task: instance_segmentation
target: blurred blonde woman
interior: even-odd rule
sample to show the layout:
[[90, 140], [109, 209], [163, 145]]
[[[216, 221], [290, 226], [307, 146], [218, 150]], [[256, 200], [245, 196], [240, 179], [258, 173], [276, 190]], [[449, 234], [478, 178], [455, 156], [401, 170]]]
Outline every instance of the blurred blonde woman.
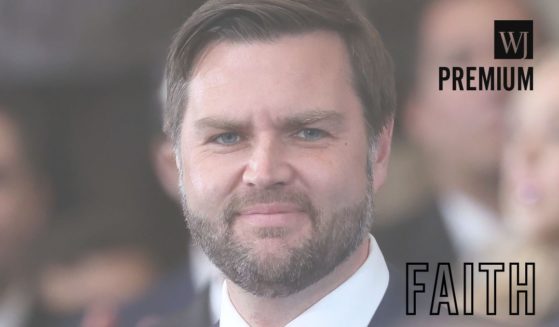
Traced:
[[[508, 315], [509, 295], [508, 278], [502, 278], [497, 286], [497, 303], [502, 305], [500, 318], [506, 320], [510, 325], [533, 326], [559, 326], [559, 284], [557, 280], [559, 273], [559, 47], [541, 56], [542, 60], [536, 63], [534, 74], [534, 91], [520, 93], [512, 100], [509, 118], [509, 136], [506, 142], [503, 160], [503, 171], [502, 200], [504, 216], [511, 230], [511, 244], [504, 249], [500, 255], [501, 261], [518, 262], [535, 262], [536, 316], [529, 319]], [[508, 271], [503, 275], [508, 277]]]

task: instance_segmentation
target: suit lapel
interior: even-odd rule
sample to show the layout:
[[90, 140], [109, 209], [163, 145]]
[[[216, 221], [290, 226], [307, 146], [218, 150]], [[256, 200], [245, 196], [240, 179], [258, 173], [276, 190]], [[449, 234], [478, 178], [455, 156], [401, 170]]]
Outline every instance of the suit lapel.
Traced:
[[386, 291], [373, 317], [368, 326], [373, 327], [382, 326], [380, 327], [391, 326], [395, 326], [396, 322], [400, 320], [405, 313], [405, 289], [403, 286], [404, 281], [400, 274], [395, 273], [395, 269], [389, 265], [390, 277], [389, 283]]

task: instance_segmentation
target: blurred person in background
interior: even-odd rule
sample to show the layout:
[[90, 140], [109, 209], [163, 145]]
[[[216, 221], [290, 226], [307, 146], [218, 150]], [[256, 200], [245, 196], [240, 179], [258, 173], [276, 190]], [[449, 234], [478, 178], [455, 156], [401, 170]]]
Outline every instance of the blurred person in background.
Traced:
[[[188, 249], [184, 264], [170, 274], [165, 282], [168, 286], [167, 291], [161, 292], [161, 296], [171, 298], [174, 304], [175, 314], [169, 314], [167, 318], [185, 322], [184, 317], [190, 317], [189, 326], [211, 326], [219, 319], [220, 307], [221, 287], [223, 279], [221, 273], [209, 259], [199, 246], [190, 239], [187, 246]], [[173, 144], [163, 132], [162, 127], [162, 113], [158, 110], [152, 121], [154, 122], [151, 145], [154, 170], [164, 191], [179, 207], [180, 205], [179, 177]], [[185, 294], [179, 285], [190, 285], [192, 292]], [[162, 93], [163, 97], [162, 103], [166, 94], [163, 87]], [[192, 320], [197, 318], [199, 321]]]
[[495, 19], [533, 19], [534, 14], [526, 4], [520, 1], [498, 0], [434, 0], [427, 4], [420, 19], [414, 84], [404, 105], [403, 124], [409, 138], [421, 150], [435, 190], [434, 198], [408, 218], [378, 232], [379, 242], [385, 250], [388, 259], [404, 268], [406, 262], [453, 262], [476, 258], [493, 244], [500, 242], [505, 236], [498, 210], [498, 191], [499, 161], [502, 148], [504, 111], [507, 93], [496, 91], [454, 91], [450, 89], [438, 91], [438, 66], [496, 66], [504, 63], [494, 60], [493, 25]]
[[53, 206], [52, 181], [49, 171], [46, 128], [40, 101], [36, 101], [31, 93], [12, 89], [0, 91], [0, 326], [12, 327], [41, 326], [42, 314], [37, 304], [29, 267], [31, 254], [36, 244], [36, 240], [47, 222]]
[[[534, 91], [522, 93], [514, 97], [509, 118], [508, 134], [506, 139], [503, 163], [502, 204], [504, 217], [513, 234], [510, 242], [499, 248], [497, 255], [508, 259], [512, 262], [535, 262], [536, 321], [543, 326], [559, 326], [559, 286], [556, 279], [559, 274], [559, 91], [559, 48], [555, 48], [536, 59]], [[534, 323], [508, 317], [498, 316], [510, 325], [526, 326]], [[504, 300], [500, 303], [508, 304], [508, 285], [501, 285], [499, 297]], [[503, 284], [508, 284], [508, 280], [503, 280]]]
[[73, 218], [63, 219], [49, 228], [49, 232], [41, 241], [37, 257], [34, 263], [38, 294], [41, 305], [51, 318], [42, 322], [42, 326], [78, 326], [82, 322], [85, 327], [88, 321], [113, 321], [118, 326], [136, 326], [122, 322], [120, 311], [148, 291], [151, 286], [164, 269], [161, 261], [165, 259], [163, 251], [157, 252], [154, 243], [158, 240], [150, 239], [149, 228], [144, 222], [127, 218], [109, 210], [103, 211], [95, 209], [65, 213]]
[[[41, 246], [41, 254], [35, 260], [41, 298], [44, 304], [53, 317], [48, 324], [55, 326], [76, 326], [81, 323], [86, 326], [103, 321], [115, 326], [148, 326], [164, 316], [185, 308], [193, 297], [194, 289], [185, 261], [187, 246], [183, 220], [178, 207], [166, 206], [144, 207], [145, 202], [167, 200], [150, 168], [151, 174], [135, 181], [137, 187], [146, 185], [151, 191], [151, 197], [139, 198], [135, 193], [115, 194], [114, 190], [105, 190], [111, 201], [90, 197], [87, 202], [82, 200], [68, 210], [60, 213], [56, 224], [51, 224]], [[110, 84], [111, 87], [96, 89], [83, 89], [81, 96], [90, 98], [93, 103], [102, 99], [103, 108], [144, 110], [160, 105], [153, 84], [135, 80], [125, 84]], [[148, 154], [163, 147], [159, 125], [152, 139], [152, 146], [139, 142], [137, 147]], [[146, 118], [153, 118], [145, 110], [146, 131], [156, 124]], [[128, 119], [113, 123], [116, 129], [124, 124], [131, 125]], [[92, 146], [94, 155], [107, 150]], [[163, 182], [163, 189], [171, 192]], [[98, 135], [110, 140], [110, 136]], [[99, 169], [91, 161], [87, 163]], [[97, 177], [103, 176], [101, 171]]]
[[[175, 269], [177, 258], [185, 258], [183, 218], [173, 220], [173, 206], [160, 190], [149, 163], [147, 147], [147, 110], [152, 105], [146, 97], [154, 88], [145, 85], [160, 80], [160, 70], [169, 40], [175, 28], [200, 0], [175, 0], [155, 2], [149, 0], [99, 1], [41, 1], [0, 1], [0, 83], [14, 84], [31, 82], [47, 86], [56, 105], [48, 109], [48, 115], [56, 120], [56, 132], [60, 136], [54, 157], [64, 165], [63, 178], [67, 186], [63, 203], [72, 210], [54, 217], [77, 222], [51, 225], [49, 231], [60, 236], [59, 245], [45, 246], [45, 250], [55, 247], [64, 248], [60, 254], [50, 253], [44, 257], [53, 259], [52, 265], [45, 260], [39, 261], [45, 275], [65, 276], [60, 271], [71, 272], [66, 278], [41, 279], [44, 291], [51, 294], [55, 284], [68, 291], [71, 280], [85, 279], [84, 275], [100, 275], [106, 269], [105, 276], [112, 276], [109, 282], [119, 279], [123, 274], [114, 271], [139, 271], [140, 278], [130, 278], [130, 283], [121, 283], [114, 289], [127, 288], [117, 299], [122, 305], [117, 308], [118, 326], [127, 326], [128, 322], [144, 315], [158, 315], [162, 307], [172, 307], [172, 301], [145, 302], [161, 279]], [[137, 223], [150, 233], [143, 239], [147, 246], [120, 246], [125, 241], [115, 242], [111, 246], [85, 245], [72, 237], [72, 232], [101, 241], [107, 239], [103, 230], [107, 230], [111, 238], [130, 238], [121, 226], [113, 229], [104, 222], [104, 216], [127, 220], [133, 234]], [[89, 317], [114, 316], [114, 305], [107, 308], [87, 310]], [[108, 292], [110, 287], [101, 285], [95, 292], [88, 286], [80, 283], [73, 293], [77, 297], [83, 287], [84, 294]], [[83, 219], [83, 225], [90, 226], [90, 231], [85, 231], [77, 225]], [[146, 247], [158, 248], [156, 256], [152, 251], [145, 255]], [[89, 220], [98, 220], [102, 228], [95, 227]], [[116, 260], [119, 265], [105, 264]], [[92, 301], [76, 300], [83, 304]]]
[[[183, 316], [185, 308], [189, 317], [201, 319], [198, 321], [188, 320], [190, 326], [208, 326], [216, 322], [219, 316], [220, 297], [222, 277], [220, 273], [198, 246], [188, 240], [184, 243], [185, 255], [182, 261], [171, 269], [160, 275], [154, 280], [150, 289], [139, 296], [119, 310], [118, 316], [108, 320], [107, 310], [93, 311], [95, 317], [87, 319], [91, 321], [101, 321], [107, 326], [114, 326], [115, 322], [119, 326], [151, 326], [158, 323], [163, 317]], [[176, 209], [180, 208], [178, 181], [178, 175], [173, 146], [162, 130], [160, 101], [157, 102], [150, 114], [150, 150], [153, 169], [163, 191], [176, 205]], [[179, 209], [175, 214], [183, 219]], [[166, 219], [171, 217], [159, 217], [159, 219]], [[209, 292], [213, 293], [211, 302]], [[106, 318], [100, 319], [104, 313]], [[196, 312], [195, 316], [189, 312]]]
[[508, 220], [515, 234], [524, 240], [544, 243], [553, 246], [559, 245], [559, 186], [559, 50], [555, 49], [553, 53], [549, 51], [535, 67], [535, 74], [536, 78], [533, 92], [523, 93], [515, 97], [510, 114], [509, 125], [503, 165], [504, 169], [503, 192], [504, 215]]

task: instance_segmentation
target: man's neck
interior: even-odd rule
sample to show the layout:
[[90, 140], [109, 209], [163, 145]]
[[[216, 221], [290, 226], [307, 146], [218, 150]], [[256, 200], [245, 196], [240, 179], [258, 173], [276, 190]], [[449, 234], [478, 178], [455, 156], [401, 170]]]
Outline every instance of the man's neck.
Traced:
[[248, 322], [250, 326], [257, 327], [265, 326], [269, 327], [284, 326], [301, 314], [310, 307], [339, 286], [352, 276], [366, 260], [369, 254], [369, 238], [365, 238], [358, 248], [343, 262], [329, 274], [317, 282], [303, 290], [290, 296], [279, 298], [269, 298], [256, 296], [247, 292], [228, 280], [227, 283], [229, 296], [232, 303], [244, 320]]

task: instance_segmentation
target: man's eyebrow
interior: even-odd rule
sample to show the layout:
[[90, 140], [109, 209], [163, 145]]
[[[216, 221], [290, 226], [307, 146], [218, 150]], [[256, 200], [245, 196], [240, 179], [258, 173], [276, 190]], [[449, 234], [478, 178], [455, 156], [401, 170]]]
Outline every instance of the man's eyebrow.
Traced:
[[[335, 111], [321, 110], [311, 110], [292, 115], [281, 119], [281, 126], [285, 129], [295, 129], [321, 121], [326, 121], [335, 124], [343, 121], [344, 117], [341, 113]], [[245, 130], [249, 128], [249, 123], [247, 123], [231, 119], [214, 117], [206, 117], [195, 121], [194, 125], [196, 129], [201, 130], [211, 128], [225, 130]]]
[[213, 117], [206, 117], [198, 120], [194, 123], [195, 129], [205, 129], [209, 128], [227, 130], [239, 130], [247, 128], [247, 124], [242, 122], [229, 119]]
[[287, 117], [282, 121], [284, 128], [290, 129], [294, 129], [298, 128], [318, 122], [325, 121], [336, 124], [340, 123], [344, 120], [344, 116], [340, 113], [335, 111], [321, 110], [313, 110], [300, 113]]

